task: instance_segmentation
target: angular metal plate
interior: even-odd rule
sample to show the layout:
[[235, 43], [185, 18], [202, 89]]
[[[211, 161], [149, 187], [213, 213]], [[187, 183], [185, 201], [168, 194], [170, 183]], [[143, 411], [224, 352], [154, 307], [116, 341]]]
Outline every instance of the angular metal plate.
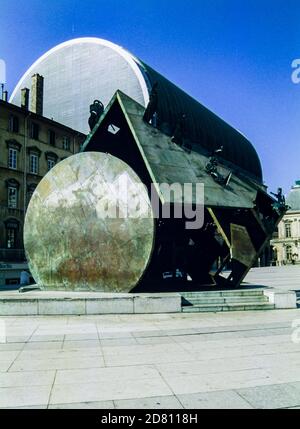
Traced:
[[231, 233], [232, 257], [246, 266], [251, 266], [255, 257], [257, 253], [252, 243], [251, 239], [245, 226], [235, 224], [231, 223], [230, 225]]

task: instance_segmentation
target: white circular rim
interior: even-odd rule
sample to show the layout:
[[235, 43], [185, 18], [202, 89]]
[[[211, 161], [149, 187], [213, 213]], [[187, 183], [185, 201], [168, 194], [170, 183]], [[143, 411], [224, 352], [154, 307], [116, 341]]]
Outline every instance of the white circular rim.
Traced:
[[149, 92], [143, 75], [140, 69], [137, 64], [140, 61], [130, 53], [120, 46], [113, 43], [104, 39], [93, 37], [84, 37], [70, 40], [57, 45], [48, 51], [36, 60], [23, 75], [18, 82], [11, 95], [9, 99], [9, 103], [13, 103], [13, 99], [19, 91], [23, 81], [33, 72], [33, 69], [49, 56], [55, 52], [66, 47], [81, 43], [94, 43], [103, 46], [109, 47], [123, 57], [130, 66], [138, 80], [141, 87], [144, 100], [145, 106], [149, 103]]

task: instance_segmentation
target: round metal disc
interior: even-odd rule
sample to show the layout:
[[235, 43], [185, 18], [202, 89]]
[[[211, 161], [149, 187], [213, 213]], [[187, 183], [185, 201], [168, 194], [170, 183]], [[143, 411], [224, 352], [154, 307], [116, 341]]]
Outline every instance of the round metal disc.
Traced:
[[98, 152], [84, 152], [65, 159], [51, 169], [38, 185], [31, 199], [27, 210], [24, 227], [24, 245], [31, 272], [35, 280], [42, 288], [52, 290], [81, 290], [115, 292], [128, 292], [137, 284], [148, 264], [152, 250], [154, 238], [154, 220], [149, 197], [146, 189], [137, 175], [126, 163], [111, 155]]

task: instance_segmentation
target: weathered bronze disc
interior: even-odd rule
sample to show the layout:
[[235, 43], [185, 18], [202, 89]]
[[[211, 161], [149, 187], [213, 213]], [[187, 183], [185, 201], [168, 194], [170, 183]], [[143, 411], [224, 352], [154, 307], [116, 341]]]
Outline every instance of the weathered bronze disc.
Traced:
[[154, 238], [154, 220], [149, 197], [146, 189], [137, 175], [126, 163], [109, 154], [97, 152], [84, 152], [65, 159], [51, 169], [38, 185], [30, 201], [26, 215], [24, 229], [24, 245], [31, 272], [35, 280], [42, 288], [52, 290], [123, 292], [128, 292], [136, 285], [146, 268], [151, 255]]

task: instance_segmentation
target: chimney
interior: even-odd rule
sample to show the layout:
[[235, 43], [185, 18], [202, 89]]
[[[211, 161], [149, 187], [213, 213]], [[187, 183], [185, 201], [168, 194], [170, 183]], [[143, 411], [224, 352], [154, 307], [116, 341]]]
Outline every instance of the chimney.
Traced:
[[34, 74], [32, 77], [31, 94], [31, 108], [30, 110], [35, 113], [41, 115], [43, 115], [43, 92], [44, 80], [43, 76], [42, 76], [38, 74]]
[[27, 88], [22, 88], [21, 91], [21, 108], [28, 110], [29, 108], [29, 89]]
[[4, 90], [6, 91], [3, 91], [2, 96], [2, 100], [6, 102], [8, 101], [8, 91]]

